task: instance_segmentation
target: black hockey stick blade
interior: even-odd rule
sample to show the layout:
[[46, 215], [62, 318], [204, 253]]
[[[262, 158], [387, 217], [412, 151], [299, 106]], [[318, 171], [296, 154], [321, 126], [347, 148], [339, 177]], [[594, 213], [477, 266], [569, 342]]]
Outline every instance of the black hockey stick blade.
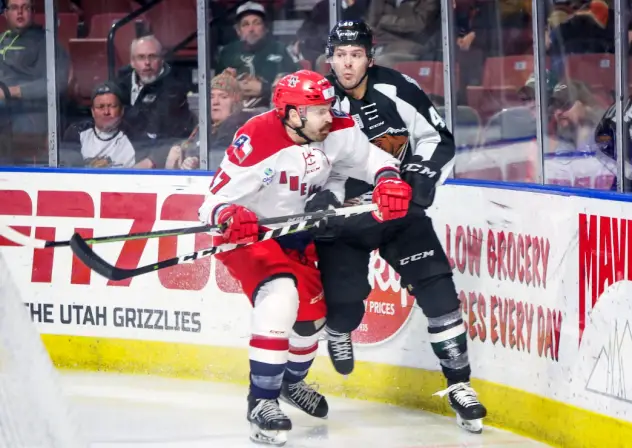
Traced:
[[[115, 267], [96, 254], [88, 244], [79, 234], [75, 233], [70, 241], [70, 247], [81, 261], [97, 273], [111, 280], [123, 280], [187, 262], [214, 255], [216, 253], [234, 249], [246, 245], [227, 245], [211, 247], [136, 268], [128, 269]], [[284, 222], [297, 219], [302, 216], [305, 220], [260, 233], [258, 241], [261, 241], [307, 230], [322, 219], [331, 216], [350, 216], [373, 211], [378, 208], [373, 204], [362, 205], [321, 211], [311, 213], [260, 220], [260, 224], [269, 223], [273, 221]]]
[[188, 261], [192, 261], [198, 258], [209, 256], [216, 252], [217, 247], [198, 251], [180, 257], [176, 257], [148, 265], [133, 269], [127, 269], [115, 267], [96, 254], [87, 242], [77, 232], [71, 237], [70, 246], [74, 254], [88, 267], [102, 276], [112, 280], [118, 281], [122, 280], [169, 267]]
[[[119, 268], [112, 265], [96, 254], [83, 238], [79, 234], [75, 233], [70, 241], [70, 247], [77, 257], [87, 266], [94, 271], [110, 280], [118, 281], [134, 277], [158, 270], [184, 263], [211, 256], [219, 252], [230, 250], [247, 245], [248, 244], [217, 246], [192, 252], [184, 255], [160, 261], [147, 265], [132, 269]], [[260, 233], [258, 241], [261, 241], [307, 230], [312, 226], [315, 221], [303, 221], [280, 228]]]

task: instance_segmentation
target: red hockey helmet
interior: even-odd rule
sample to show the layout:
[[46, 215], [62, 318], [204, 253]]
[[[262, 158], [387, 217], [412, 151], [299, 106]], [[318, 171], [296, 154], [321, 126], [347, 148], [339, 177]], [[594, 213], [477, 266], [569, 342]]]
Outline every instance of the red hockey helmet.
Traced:
[[273, 97], [273, 102], [278, 116], [282, 119], [286, 117], [288, 106], [296, 108], [333, 103], [335, 99], [334, 88], [326, 78], [318, 73], [307, 70], [301, 70], [285, 76], [279, 80], [275, 89]]

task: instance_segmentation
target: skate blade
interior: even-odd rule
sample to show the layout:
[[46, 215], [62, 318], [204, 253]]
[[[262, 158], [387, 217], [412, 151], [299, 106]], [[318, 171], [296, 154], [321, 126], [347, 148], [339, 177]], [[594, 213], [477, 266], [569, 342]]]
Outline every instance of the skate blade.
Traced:
[[282, 446], [286, 444], [288, 437], [288, 431], [274, 430], [263, 430], [259, 428], [255, 423], [251, 423], [251, 432], [250, 437], [251, 441], [259, 444], [263, 444], [277, 446]]
[[458, 413], [457, 416], [457, 425], [471, 433], [477, 434], [481, 434], [483, 430], [483, 423], [482, 419], [468, 420], [463, 419]]

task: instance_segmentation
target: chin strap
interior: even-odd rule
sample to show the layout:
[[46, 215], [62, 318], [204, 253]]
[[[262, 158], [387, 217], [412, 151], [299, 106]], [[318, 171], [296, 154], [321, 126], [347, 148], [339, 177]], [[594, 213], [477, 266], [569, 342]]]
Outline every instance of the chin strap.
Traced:
[[288, 124], [286, 123], [288, 122], [284, 123], [298, 134], [296, 135], [298, 135], [305, 140], [306, 140], [306, 143], [313, 143], [314, 141], [304, 134], [302, 131], [305, 125], [303, 120], [303, 124], [302, 126], [298, 128], [294, 128]]
[[301, 126], [297, 128], [293, 127], [289, 124], [287, 119], [283, 119], [283, 124], [293, 130], [297, 135], [305, 140], [306, 140], [307, 145], [308, 144], [315, 142], [307, 136], [301, 131], [303, 130], [305, 126], [306, 118], [302, 116], [302, 114], [297, 110], [298, 113], [301, 118], [302, 125]]

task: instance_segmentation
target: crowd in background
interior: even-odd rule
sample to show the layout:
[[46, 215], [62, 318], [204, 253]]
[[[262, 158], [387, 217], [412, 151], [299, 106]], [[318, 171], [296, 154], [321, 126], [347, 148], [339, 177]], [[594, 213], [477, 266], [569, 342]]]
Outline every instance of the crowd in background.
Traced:
[[[108, 59], [107, 36], [113, 24], [147, 5], [147, 0], [57, 0], [56, 77], [58, 97], [58, 165], [67, 167], [200, 169], [200, 145], [197, 83], [196, 0], [163, 0], [118, 29], [115, 39], [115, 60]], [[458, 146], [455, 177], [524, 182], [535, 182], [537, 170], [535, 88], [531, 0], [454, 0], [458, 103], [454, 132]], [[601, 0], [545, 0], [547, 23], [545, 34], [547, 87], [545, 183], [610, 190], [616, 185], [614, 101], [615, 68], [614, 55], [615, 37], [613, 3]], [[303, 67], [328, 74], [329, 68], [324, 52], [329, 26], [329, 0], [264, 0], [256, 1], [214, 0], [209, 2], [212, 70], [210, 81], [208, 167], [215, 169], [238, 128], [251, 116], [268, 110], [275, 82], [283, 75]], [[0, 34], [0, 165], [47, 166], [49, 157], [47, 59], [43, 0], [4, 0]], [[365, 19], [374, 30], [376, 40], [375, 63], [397, 69], [415, 79], [443, 112], [443, 54], [440, 0], [341, 0], [340, 20]], [[115, 66], [114, 76], [108, 75], [108, 64]]]

